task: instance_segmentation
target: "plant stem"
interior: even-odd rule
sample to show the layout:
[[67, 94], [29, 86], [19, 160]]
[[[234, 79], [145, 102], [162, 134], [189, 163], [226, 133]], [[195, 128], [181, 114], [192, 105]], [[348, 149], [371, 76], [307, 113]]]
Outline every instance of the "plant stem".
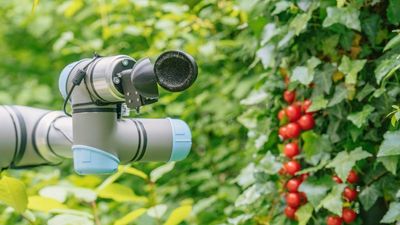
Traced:
[[96, 225], [101, 225], [98, 214], [97, 209], [96, 202], [94, 201], [92, 202], [91, 203], [93, 213], [94, 221]]
[[366, 184], [366, 186], [369, 186], [373, 183], [377, 181], [381, 178], [388, 174], [390, 172], [386, 171], [374, 177], [371, 181]]

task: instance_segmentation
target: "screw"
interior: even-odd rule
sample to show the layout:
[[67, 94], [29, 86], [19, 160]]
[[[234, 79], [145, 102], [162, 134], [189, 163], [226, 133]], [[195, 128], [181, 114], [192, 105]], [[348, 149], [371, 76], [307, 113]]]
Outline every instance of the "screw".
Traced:
[[122, 62], [123, 67], [124, 66], [128, 66], [129, 62], [127, 59], [124, 59]]
[[114, 84], [120, 84], [120, 78], [116, 77], [112, 77], [114, 78], [112, 79]]

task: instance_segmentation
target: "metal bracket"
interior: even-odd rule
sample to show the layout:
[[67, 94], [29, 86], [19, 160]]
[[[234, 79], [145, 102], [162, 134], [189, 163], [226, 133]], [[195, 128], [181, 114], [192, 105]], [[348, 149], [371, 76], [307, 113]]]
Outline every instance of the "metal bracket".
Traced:
[[131, 79], [130, 73], [121, 73], [122, 86], [124, 91], [125, 101], [125, 102], [128, 107], [128, 108], [135, 109], [138, 113], [140, 108], [143, 104], [142, 103], [141, 97], [134, 85]]

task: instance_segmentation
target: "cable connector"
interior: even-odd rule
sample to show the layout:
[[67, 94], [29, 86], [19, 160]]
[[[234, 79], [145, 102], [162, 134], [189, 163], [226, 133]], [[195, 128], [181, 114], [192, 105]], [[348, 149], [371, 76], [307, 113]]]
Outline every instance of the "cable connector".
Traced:
[[86, 75], [86, 71], [79, 69], [77, 73], [73, 79], [72, 78], [72, 83], [77, 86], [79, 86]]

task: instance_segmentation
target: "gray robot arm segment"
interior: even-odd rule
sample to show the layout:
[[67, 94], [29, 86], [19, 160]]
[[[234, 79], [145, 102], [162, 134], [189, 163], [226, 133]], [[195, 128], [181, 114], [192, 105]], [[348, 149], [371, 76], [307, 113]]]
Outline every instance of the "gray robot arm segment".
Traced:
[[[73, 146], [72, 118], [65, 115], [60, 111], [50, 111], [21, 106], [0, 106], [0, 121], [2, 121], [2, 128], [0, 131], [0, 143], [2, 143], [2, 156], [0, 159], [0, 168], [20, 168], [43, 165], [52, 165], [60, 163], [65, 159], [74, 157], [71, 148]], [[189, 129], [183, 121], [171, 119], [122, 119], [117, 121], [115, 127], [108, 137], [103, 140], [88, 141], [85, 149], [100, 149], [104, 148], [104, 142], [108, 146], [112, 145], [118, 162], [125, 163], [136, 161], [173, 161], [180, 160], [186, 157], [189, 152], [191, 141], [191, 136], [186, 136]], [[76, 171], [81, 173], [90, 172], [89, 168], [96, 168], [97, 161], [91, 162], [90, 157], [95, 157], [88, 150], [88, 158], [80, 157], [78, 162], [86, 166], [84, 171]], [[84, 130], [86, 132], [92, 132], [90, 127]], [[87, 117], [90, 117], [91, 113], [87, 113]], [[77, 145], [76, 149], [83, 148]]]

